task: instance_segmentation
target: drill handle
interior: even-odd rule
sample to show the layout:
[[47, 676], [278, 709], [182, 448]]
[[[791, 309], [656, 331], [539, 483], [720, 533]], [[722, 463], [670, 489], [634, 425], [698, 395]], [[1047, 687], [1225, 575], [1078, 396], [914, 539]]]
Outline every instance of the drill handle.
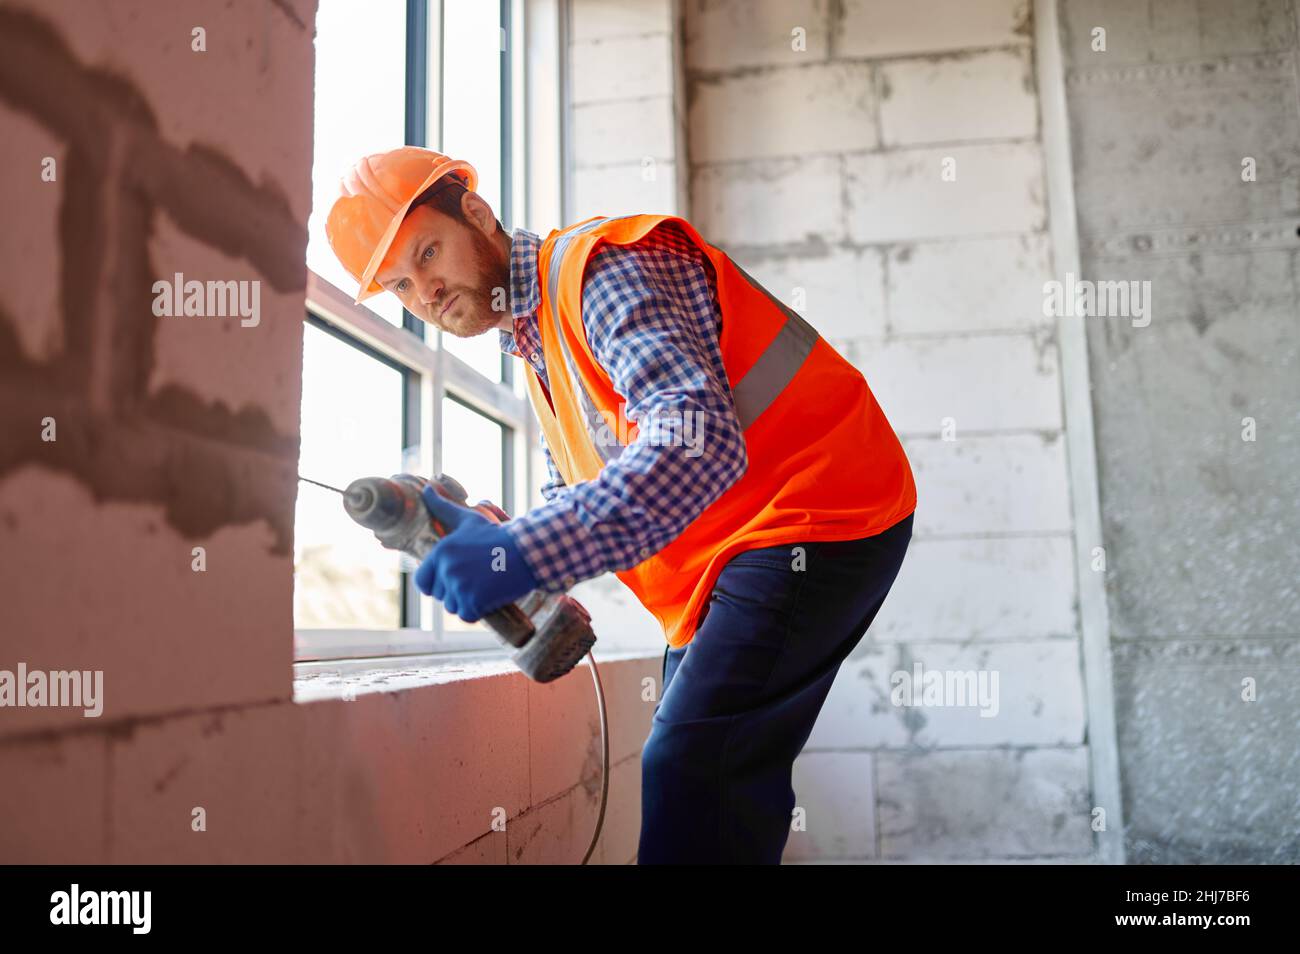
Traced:
[[535, 628], [529, 616], [515, 603], [511, 603], [484, 615], [483, 621], [512, 647], [519, 648], [526, 644], [535, 632]]
[[[514, 602], [484, 615], [483, 621], [511, 646], [517, 648], [524, 646], [535, 633], [535, 628], [530, 617]], [[461, 485], [448, 475], [439, 473], [430, 482], [440, 494], [450, 500], [463, 506], [468, 506], [468, 496]], [[481, 500], [471, 508], [497, 524], [510, 520], [509, 516], [502, 508], [487, 500]], [[439, 539], [445, 535], [445, 529], [437, 520], [430, 520], [436, 528]]]
[[500, 507], [488, 500], [481, 500], [472, 508], [495, 522], [500, 523], [507, 522], [510, 518], [508, 514]]

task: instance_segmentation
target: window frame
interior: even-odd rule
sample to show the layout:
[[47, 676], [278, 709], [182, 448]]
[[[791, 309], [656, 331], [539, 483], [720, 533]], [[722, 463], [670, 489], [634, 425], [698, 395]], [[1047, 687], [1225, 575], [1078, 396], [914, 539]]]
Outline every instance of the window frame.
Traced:
[[[502, 427], [502, 485], [507, 499], [495, 502], [513, 516], [538, 498], [538, 461], [533, 451], [540, 433], [509, 356], [501, 353], [501, 380], [495, 382], [443, 347], [442, 332], [434, 330], [433, 346], [424, 338], [428, 325], [404, 309], [401, 328], [389, 322], [308, 268], [305, 321], [403, 372], [403, 446], [416, 451], [403, 467], [428, 477], [441, 471], [443, 443], [442, 409], [444, 397], [458, 401]], [[335, 629], [295, 629], [294, 662], [310, 662], [413, 655], [502, 648], [491, 631], [448, 628], [441, 611], [415, 588], [412, 572], [402, 572], [401, 627], [395, 630]], [[504, 50], [501, 57], [501, 209], [497, 212], [503, 226], [510, 232], [515, 209], [529, 210], [534, 184], [525, 164], [529, 86], [524, 81], [527, 9], [524, 0], [499, 0]], [[441, 141], [442, 0], [407, 0], [406, 63], [406, 143], [425, 145], [430, 127]], [[558, 182], [538, 190], [545, 196], [560, 189]], [[427, 613], [429, 629], [420, 625]]]
[[[527, 500], [535, 465], [527, 444], [533, 431], [528, 400], [515, 394], [511, 386], [488, 379], [458, 357], [442, 349], [436, 349], [406, 330], [391, 324], [318, 275], [309, 271], [306, 320], [402, 371], [407, 382], [404, 419], [429, 423], [419, 431], [418, 454], [405, 465], [415, 472], [429, 476], [442, 470], [442, 400], [449, 396], [502, 427], [505, 501], [494, 501], [513, 514], [516, 501]], [[499, 646], [490, 632], [445, 630], [441, 612], [432, 612], [430, 630], [417, 625], [430, 604], [415, 588], [411, 573], [403, 573], [403, 626], [397, 631], [297, 629], [297, 660], [338, 658], [324, 654], [367, 633], [383, 639], [361, 640], [388, 649], [367, 655], [389, 655]]]

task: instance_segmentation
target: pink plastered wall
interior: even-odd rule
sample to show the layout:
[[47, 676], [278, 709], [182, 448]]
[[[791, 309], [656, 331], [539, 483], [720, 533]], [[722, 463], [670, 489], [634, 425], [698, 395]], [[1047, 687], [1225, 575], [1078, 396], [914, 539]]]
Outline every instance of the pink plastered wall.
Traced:
[[[599, 789], [599, 733], [587, 667], [554, 684], [539, 687], [505, 665], [400, 691], [295, 703], [292, 658], [292, 552], [311, 162], [314, 1], [95, 4], [33, 1], [0, 7], [0, 202], [7, 226], [0, 231], [0, 589], [0, 670], [102, 671], [103, 712], [93, 719], [75, 707], [0, 707], [0, 862], [567, 862], [581, 857], [595, 819]], [[641, 680], [658, 674], [658, 659], [601, 661], [611, 708], [611, 803], [596, 861], [624, 864], [635, 856], [640, 782], [638, 752], [650, 719]], [[153, 283], [180, 272], [188, 279], [260, 283], [260, 319], [155, 315]], [[207, 49], [193, 49], [198, 27]]]

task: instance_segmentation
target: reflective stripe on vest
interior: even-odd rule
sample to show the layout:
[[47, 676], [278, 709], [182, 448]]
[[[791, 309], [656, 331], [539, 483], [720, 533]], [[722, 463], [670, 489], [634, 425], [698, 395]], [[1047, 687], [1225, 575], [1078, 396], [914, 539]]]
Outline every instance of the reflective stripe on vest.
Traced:
[[815, 328], [756, 281], [737, 263], [728, 256], [729, 261], [750, 284], [780, 308], [787, 318], [777, 335], [733, 389], [733, 397], [742, 430], [748, 428], [771, 404], [790, 382], [807, 359], [819, 337]]
[[[754, 289], [762, 293], [785, 313], [786, 319], [779, 332], [732, 390], [733, 401], [742, 430], [747, 429], [772, 403], [793, 379], [808, 357], [820, 336], [815, 328], [764, 287], [728, 256], [729, 261]], [[559, 342], [596, 451], [606, 464], [620, 456], [625, 447], [616, 440], [611, 444], [596, 439], [606, 421], [596, 409], [575, 366], [564, 333], [557, 328]], [[547, 285], [552, 310], [556, 308], [559, 279], [565, 255], [574, 237], [604, 223], [637, 216], [625, 215], [597, 219], [557, 238], [550, 259]]]
[[[566, 336], [558, 326], [557, 317], [557, 335], [570, 379], [574, 385], [592, 443], [603, 462], [607, 464], [621, 455], [625, 447], [616, 439], [610, 442], [598, 439], [602, 428], [607, 426], [607, 421], [599, 412], [588, 394], [568, 347]], [[574, 236], [587, 231], [605, 222], [634, 217], [627, 215], [610, 218], [599, 218], [557, 238], [551, 255], [548, 277], [548, 295], [553, 314], [557, 308], [558, 283], [564, 256]]]

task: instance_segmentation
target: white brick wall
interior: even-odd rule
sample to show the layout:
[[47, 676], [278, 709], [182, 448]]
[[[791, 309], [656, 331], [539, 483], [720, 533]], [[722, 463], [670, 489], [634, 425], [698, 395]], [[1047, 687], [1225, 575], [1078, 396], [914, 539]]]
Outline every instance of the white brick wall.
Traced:
[[[1054, 322], [1042, 314], [1043, 284], [1053, 277], [1030, 25], [1026, 0], [844, 0], [834, 3], [763, 0], [686, 0], [685, 19], [692, 219], [705, 237], [724, 247], [862, 369], [907, 449], [919, 487], [914, 541], [897, 583], [867, 637], [845, 664], [795, 772], [797, 804], [808, 809], [808, 832], [792, 832], [786, 860], [1087, 858], [1092, 852], [1070, 501]], [[901, 709], [889, 703], [890, 674], [917, 662], [932, 670], [998, 673], [998, 715], [982, 719], [974, 709], [927, 706]], [[943, 440], [944, 418], [952, 418], [956, 440]], [[797, 28], [807, 40], [802, 51], [790, 42]]]
[[952, 640], [966, 644], [1073, 634], [1075, 588], [1073, 557], [1069, 534], [1007, 537], [984, 536], [914, 540], [894, 587], [871, 629], [874, 639], [882, 643]]
[[[1084, 731], [1082, 685], [1040, 679], [1040, 672], [1065, 671], [1077, 665], [1077, 651], [1071, 639], [1033, 640], [970, 646], [951, 642], [913, 643], [896, 647], [875, 647], [846, 661], [808, 744], [812, 750], [889, 747], [1081, 745]], [[913, 673], [913, 664], [919, 661], [923, 670], [988, 673], [992, 704], [942, 705], [911, 708], [893, 704], [894, 673]]]
[[647, 159], [670, 164], [674, 161], [674, 137], [672, 104], [666, 97], [654, 96], [635, 102], [602, 102], [576, 106], [573, 110], [573, 145], [575, 166], [580, 169], [617, 164], [641, 164]]
[[879, 143], [875, 119], [877, 106], [870, 67], [866, 64], [813, 62], [759, 73], [744, 73], [696, 83], [689, 130], [691, 158], [697, 162], [813, 155], [821, 153], [875, 149]]
[[579, 42], [607, 39], [617, 37], [670, 33], [671, 29], [671, 4], [644, 0], [569, 0], [572, 19], [572, 38]]
[[830, 0], [785, 0], [781, 2], [742, 0], [686, 0], [686, 58], [689, 68], [696, 71], [729, 71], [744, 67], [791, 65], [825, 59], [828, 49]]
[[1028, 232], [1009, 237], [980, 238], [891, 245], [889, 250], [887, 292], [891, 307], [889, 332], [900, 335], [1011, 330], [1031, 331], [1048, 327], [1052, 321], [1043, 314], [1042, 285], [1052, 278], [1049, 241], [1045, 234]]
[[[917, 536], [1056, 533], [1071, 531], [1071, 523], [1064, 443], [1059, 434], [1047, 435], [1012, 433], [962, 437], [958, 431], [958, 440], [950, 442], [939, 439], [903, 439], [924, 505], [918, 506], [914, 527]], [[892, 403], [906, 401], [906, 395], [898, 395]]]
[[796, 810], [803, 813], [803, 826], [791, 831], [782, 862], [817, 859], [874, 856], [876, 841], [875, 804], [875, 756], [868, 752], [815, 752], [798, 759], [795, 765], [793, 783], [797, 793]]
[[692, 218], [706, 239], [725, 246], [757, 246], [842, 240], [845, 235], [844, 216], [841, 199], [843, 185], [842, 160], [833, 156], [804, 159], [779, 159], [753, 162], [698, 165], [692, 179]]
[[[875, 243], [1002, 233], [1040, 232], [1046, 227], [1041, 153], [1037, 143], [1027, 143], [933, 147], [847, 156], [845, 160], [846, 217], [849, 236], [856, 243]], [[943, 178], [947, 169], [952, 179]]]
[[881, 855], [886, 858], [950, 858], [959, 859], [1081, 856], [1091, 853], [1087, 752], [1082, 746], [1062, 747], [881, 753], [877, 761], [878, 804]]
[[890, 420], [898, 433], [938, 435], [946, 420], [955, 430], [958, 441], [971, 432], [1059, 429], [1062, 423], [1056, 350], [1040, 346], [1028, 335], [965, 335], [920, 339], [891, 339], [875, 347], [866, 347], [857, 365], [874, 387], [892, 396]]
[[574, 0], [570, 7], [569, 54], [570, 100], [566, 105], [569, 127], [568, 194], [565, 225], [594, 216], [652, 212], [674, 214], [681, 211], [684, 186], [681, 177], [684, 115], [679, 102], [680, 39], [675, 0]]
[[572, 103], [578, 105], [594, 102], [619, 101], [656, 96], [667, 97], [672, 91], [671, 43], [668, 33], [640, 37], [617, 37], [576, 42], [571, 45]]
[[574, 173], [572, 199], [576, 211], [570, 221], [576, 222], [594, 215], [616, 215], [638, 213], [675, 213], [678, 170], [674, 162], [663, 162], [648, 157], [639, 163], [577, 169]]
[[1010, 139], [1034, 136], [1037, 128], [1037, 111], [1030, 52], [1027, 48], [971, 54], [953, 54], [941, 58], [911, 59], [883, 63], [880, 67], [881, 100], [880, 111], [882, 140], [889, 147], [956, 141], [968, 142], [991, 139]]
[[844, 19], [835, 33], [837, 54], [844, 57], [882, 57], [1020, 45], [1028, 43], [1028, 0], [908, 0], [907, 4], [892, 0], [843, 0]]

